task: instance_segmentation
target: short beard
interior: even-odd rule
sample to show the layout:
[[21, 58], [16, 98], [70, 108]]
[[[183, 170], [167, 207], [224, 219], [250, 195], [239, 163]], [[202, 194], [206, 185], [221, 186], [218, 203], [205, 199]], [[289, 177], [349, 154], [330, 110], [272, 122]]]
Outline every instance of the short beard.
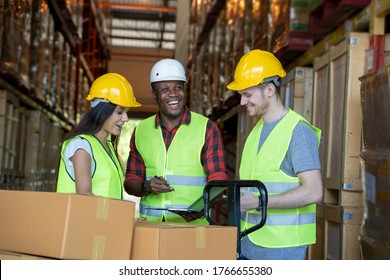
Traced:
[[262, 105], [258, 107], [255, 107], [254, 113], [253, 117], [262, 117], [268, 110], [270, 106], [270, 102], [268, 101], [266, 96], [264, 92], [263, 91], [260, 93], [262, 98], [264, 101]]

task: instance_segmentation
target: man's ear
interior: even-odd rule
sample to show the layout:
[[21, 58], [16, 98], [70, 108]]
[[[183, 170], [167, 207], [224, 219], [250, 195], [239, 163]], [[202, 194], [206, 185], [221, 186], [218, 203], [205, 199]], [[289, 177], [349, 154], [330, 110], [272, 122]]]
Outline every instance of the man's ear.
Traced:
[[276, 87], [275, 86], [272, 82], [268, 84], [266, 88], [266, 92], [268, 97], [272, 97], [275, 93], [276, 91]]

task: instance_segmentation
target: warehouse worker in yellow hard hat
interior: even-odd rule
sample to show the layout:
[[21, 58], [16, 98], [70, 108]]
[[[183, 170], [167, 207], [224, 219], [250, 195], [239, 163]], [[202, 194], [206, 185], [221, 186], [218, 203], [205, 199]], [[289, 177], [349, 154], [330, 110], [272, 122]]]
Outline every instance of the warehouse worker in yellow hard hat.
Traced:
[[119, 159], [116, 148], [116, 139], [120, 134], [123, 126], [129, 119], [127, 113], [130, 107], [138, 107], [142, 105], [136, 101], [131, 85], [127, 79], [120, 75], [115, 73], [109, 73], [101, 76], [95, 80], [91, 87], [88, 96], [85, 98], [91, 102], [91, 109], [85, 113], [79, 124], [70, 132], [62, 146], [60, 162], [57, 181], [57, 192], [66, 193], [76, 193], [86, 195], [94, 195], [117, 199], [122, 199], [124, 175]]
[[[227, 85], [228, 89], [236, 91], [241, 95], [241, 105], [245, 106], [250, 116], [260, 118], [246, 140], [243, 151], [239, 171], [239, 179], [244, 180], [258, 180], [264, 183], [269, 194], [266, 224], [258, 230], [241, 239], [241, 252], [245, 259], [305, 259], [308, 245], [316, 242], [316, 203], [321, 201], [323, 196], [323, 188], [320, 171], [320, 163], [318, 149], [320, 138], [320, 130], [307, 122], [303, 117], [283, 105], [280, 95], [281, 80], [286, 74], [279, 60], [270, 52], [259, 50], [252, 50], [241, 58], [236, 67], [233, 81]], [[251, 190], [243, 190], [241, 198], [241, 230], [258, 223], [261, 218], [259, 210], [259, 197]]]
[[156, 114], [142, 121], [136, 128], [130, 141], [130, 151], [127, 166], [125, 182], [125, 189], [127, 193], [141, 197], [140, 206], [140, 216], [152, 221], [207, 223], [206, 219], [200, 218], [202, 214], [192, 214], [179, 211], [175, 212], [164, 210], [168, 208], [173, 208], [185, 209], [201, 196], [206, 182], [210, 180], [227, 180], [224, 150], [220, 130], [216, 124], [204, 116], [189, 110], [185, 105], [185, 85], [187, 81], [183, 65], [175, 59], [163, 59], [154, 64], [150, 74], [150, 79], [153, 96], [160, 108]]

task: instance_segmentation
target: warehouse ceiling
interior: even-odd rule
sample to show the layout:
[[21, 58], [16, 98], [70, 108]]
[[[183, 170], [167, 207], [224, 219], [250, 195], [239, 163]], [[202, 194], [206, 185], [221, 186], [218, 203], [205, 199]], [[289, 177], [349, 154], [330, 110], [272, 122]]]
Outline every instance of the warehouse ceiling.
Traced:
[[176, 10], [178, 1], [174, 0], [102, 0], [98, 2], [99, 8], [103, 10], [106, 17], [105, 22], [108, 33], [108, 42], [110, 46], [136, 47], [143, 48], [155, 48], [171, 50], [175, 50]]

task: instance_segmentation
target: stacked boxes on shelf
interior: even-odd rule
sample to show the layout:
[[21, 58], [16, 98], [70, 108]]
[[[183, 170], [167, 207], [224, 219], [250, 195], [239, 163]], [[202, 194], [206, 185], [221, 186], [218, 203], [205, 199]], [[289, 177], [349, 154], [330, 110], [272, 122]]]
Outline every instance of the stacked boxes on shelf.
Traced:
[[0, 188], [10, 189], [16, 181], [16, 167], [17, 161], [16, 157], [20, 155], [18, 155], [16, 139], [18, 131], [19, 117], [19, 100], [6, 91], [1, 89], [0, 94], [0, 175]]
[[66, 72], [68, 64], [72, 62], [75, 66], [76, 60], [72, 54], [72, 50], [60, 30], [55, 30], [55, 20], [48, 6], [49, 1], [44, 0], [36, 1], [23, 1], [16, 7], [16, 1], [7, 1], [4, 1], [4, 9], [1, 11], [2, 27], [1, 55], [0, 53], [1, 64], [4, 80], [8, 81], [19, 91], [21, 87], [24, 95], [28, 91], [28, 94], [34, 101], [48, 108], [74, 125], [75, 121], [74, 102], [76, 88], [73, 86], [74, 82], [71, 71]]
[[[192, 20], [191, 29], [190, 45], [196, 46], [190, 49], [189, 57], [192, 61], [190, 71], [190, 97], [191, 109], [200, 113], [207, 115], [220, 108], [224, 100], [229, 99], [229, 94], [225, 95], [225, 82], [231, 78], [236, 60], [241, 56], [243, 50], [237, 51], [238, 47], [234, 44], [238, 41], [243, 44], [242, 36], [237, 35], [243, 33], [243, 27], [241, 19], [238, 24], [234, 19], [240, 14], [243, 19], [244, 7], [240, 2], [228, 1], [225, 8], [215, 15], [217, 8], [208, 8], [200, 9], [193, 6], [192, 14], [198, 16]], [[210, 26], [210, 19], [214, 19]], [[200, 11], [207, 13], [202, 15]], [[204, 25], [198, 23], [204, 21]]]
[[6, 84], [5, 88], [15, 91], [20, 95], [24, 95], [29, 98], [21, 98], [24, 103], [35, 103], [31, 107], [39, 106], [45, 109], [68, 124], [74, 125], [78, 116], [84, 112], [76, 112], [84, 107], [78, 105], [79, 80], [85, 80], [78, 75], [79, 69], [83, 69], [82, 73], [87, 77], [90, 84], [98, 76], [107, 70], [108, 55], [107, 46], [99, 33], [99, 22], [96, 18], [99, 14], [91, 1], [76, 0], [72, 1], [58, 0], [18, 1], [4, 0], [0, 12], [0, 45], [0, 58], [1, 82]]
[[312, 115], [313, 84], [313, 69], [310, 67], [297, 67], [292, 70], [288, 72], [286, 76], [282, 80], [281, 97], [283, 101], [285, 106], [292, 109], [303, 116], [307, 120], [311, 123]]
[[[107, 72], [109, 55], [107, 39], [103, 33], [101, 17], [100, 13], [98, 11], [94, 0], [85, 0], [77, 2], [82, 4], [83, 9], [75, 9], [83, 13], [82, 28], [82, 36], [79, 38], [77, 34], [78, 30], [75, 26], [72, 31], [77, 38], [81, 40], [81, 52], [79, 55], [83, 67], [88, 70], [89, 74], [91, 80]], [[68, 17], [71, 17], [69, 8], [67, 8], [68, 13]]]
[[11, 93], [3, 89], [0, 93], [0, 167], [1, 174], [0, 181], [0, 189], [19, 190], [55, 191], [55, 178], [60, 156], [60, 148], [63, 135], [63, 130], [58, 122], [52, 122], [42, 111], [36, 110], [31, 110], [21, 105], [20, 101]]
[[0, 51], [0, 59], [2, 66], [11, 76], [16, 77], [19, 84], [25, 87], [29, 87], [28, 78], [29, 74], [28, 71], [28, 65], [30, 54], [31, 18], [31, 1], [18, 1], [4, 0], [2, 4], [2, 8], [0, 11], [1, 16], [0, 29], [1, 44]]
[[269, 1], [254, 1], [252, 4], [252, 17], [253, 21], [251, 26], [253, 31], [250, 33], [251, 39], [252, 44], [254, 49], [270, 50], [270, 40], [268, 32], [264, 32], [269, 28], [268, 14], [269, 8]]
[[271, 0], [269, 6], [269, 13], [268, 18], [270, 18], [269, 30], [270, 42], [270, 50], [285, 63], [288, 63], [299, 55], [313, 46], [313, 40], [311, 35], [308, 31], [308, 21], [307, 0], [290, 0], [287, 5], [282, 0]]
[[371, 0], [342, 0], [338, 1], [330, 0], [311, 0], [309, 4], [309, 20], [308, 24], [310, 33], [316, 38], [320, 38], [344, 23], [345, 20], [356, 14], [363, 8], [364, 8], [370, 4]]
[[70, 13], [72, 22], [74, 23], [76, 29], [76, 33], [80, 39], [81, 37], [82, 39], [83, 23], [83, 7], [84, 0], [66, 0], [66, 5]]
[[60, 157], [60, 147], [63, 135], [61, 127], [57, 124], [50, 121], [50, 120], [42, 111], [36, 110], [29, 110], [26, 136], [28, 140], [25, 144], [28, 152], [25, 158], [25, 168], [23, 184], [23, 189], [33, 191], [55, 191], [55, 178], [56, 174], [55, 170], [57, 169]]
[[[13, 147], [1, 146], [2, 157], [8, 157], [0, 162], [2, 180], [0, 188], [47, 191], [54, 191], [54, 181], [59, 158], [59, 150], [64, 132], [76, 123], [87, 109], [85, 99], [91, 83], [96, 76], [106, 72], [108, 58], [105, 54], [107, 48], [101, 41], [92, 43], [88, 41], [90, 35], [99, 39], [96, 16], [92, 1], [75, 0], [73, 1], [57, 0], [19, 1], [1, 0], [0, 19], [0, 84], [3, 89], [2, 96], [6, 96], [4, 104], [15, 104], [15, 116], [6, 117], [7, 127], [1, 127], [1, 137], [4, 141], [12, 138]], [[14, 120], [15, 127], [14, 134], [10, 132], [9, 120]], [[86, 36], [82, 41], [82, 36]]]
[[29, 77], [31, 88], [31, 95], [44, 102], [53, 102], [50, 99], [50, 93], [52, 85], [55, 81], [52, 77], [53, 73], [53, 38], [55, 31], [55, 24], [54, 19], [50, 12], [46, 1], [42, 0], [40, 1], [34, 1], [32, 12], [32, 19], [31, 28], [32, 32], [31, 37], [30, 66]]

